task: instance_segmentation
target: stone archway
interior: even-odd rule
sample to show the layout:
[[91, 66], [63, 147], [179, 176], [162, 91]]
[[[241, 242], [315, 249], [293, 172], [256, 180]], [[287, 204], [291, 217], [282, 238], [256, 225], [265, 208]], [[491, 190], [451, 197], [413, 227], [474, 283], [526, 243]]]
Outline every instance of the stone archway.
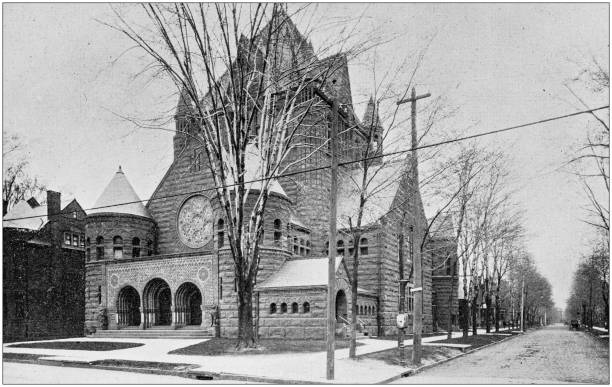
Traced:
[[344, 290], [340, 290], [336, 293], [335, 304], [335, 308], [336, 320], [339, 322], [343, 320], [348, 322], [348, 306], [346, 294]]
[[131, 286], [125, 286], [119, 291], [116, 302], [118, 321], [118, 327], [122, 327], [139, 326], [141, 322], [140, 309], [140, 296], [135, 288]]
[[184, 283], [177, 289], [175, 297], [175, 317], [176, 325], [202, 325], [202, 295], [197, 286], [190, 282]]
[[145, 324], [146, 327], [157, 326], [167, 326], [172, 324], [172, 300], [170, 287], [164, 279], [156, 278], [149, 281], [145, 287], [143, 293]]

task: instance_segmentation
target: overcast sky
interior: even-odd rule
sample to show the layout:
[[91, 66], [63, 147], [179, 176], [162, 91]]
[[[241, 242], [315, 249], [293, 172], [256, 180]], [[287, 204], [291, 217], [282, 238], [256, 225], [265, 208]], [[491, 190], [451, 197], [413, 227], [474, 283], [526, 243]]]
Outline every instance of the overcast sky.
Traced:
[[[66, 196], [75, 196], [85, 208], [91, 207], [120, 164], [140, 197], [148, 199], [172, 161], [172, 133], [138, 129], [120, 116], [149, 118], [166, 115], [176, 104], [175, 90], [164, 80], [151, 82], [144, 77], [134, 77], [142, 68], [142, 57], [135, 50], [125, 51], [132, 46], [123, 36], [98, 22], [113, 20], [109, 6], [104, 4], [4, 4], [3, 9], [3, 134], [18, 134], [26, 146], [24, 152], [30, 161], [29, 171]], [[361, 112], [376, 83], [371, 72], [371, 62], [375, 59], [377, 77], [431, 40], [416, 81], [419, 91], [445, 97], [448, 105], [459, 109], [449, 126], [468, 129], [473, 133], [515, 125], [576, 111], [579, 105], [562, 85], [595, 59], [607, 68], [609, 47], [608, 4], [421, 4], [319, 4], [308, 7], [309, 17], [297, 21], [305, 26], [309, 20], [328, 22], [361, 17], [354, 34], [355, 40], [370, 34], [395, 38], [370, 55], [350, 63], [352, 89], [357, 111]], [[572, 176], [559, 168], [583, 139], [590, 117], [584, 116], [532, 127], [488, 138], [483, 142], [503, 147], [510, 157], [509, 164], [519, 201], [525, 212], [529, 249], [542, 273], [552, 282], [554, 299], [559, 307], [564, 307], [576, 264], [592, 239], [592, 230], [582, 222], [584, 200], [580, 187]], [[583, 91], [581, 95], [592, 107], [609, 104], [608, 95]], [[315, 47], [334, 36], [327, 28], [317, 32], [312, 36]], [[398, 75], [397, 82], [407, 81], [408, 75]]]

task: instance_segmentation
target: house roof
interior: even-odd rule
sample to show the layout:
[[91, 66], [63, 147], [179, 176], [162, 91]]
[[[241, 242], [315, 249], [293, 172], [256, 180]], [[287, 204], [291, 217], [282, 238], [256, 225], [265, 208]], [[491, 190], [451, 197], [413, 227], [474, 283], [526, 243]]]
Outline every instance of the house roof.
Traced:
[[[379, 166], [372, 166], [368, 174], [370, 178], [366, 191], [367, 200], [364, 209], [362, 220], [362, 227], [376, 222], [382, 217], [392, 210], [391, 206], [397, 194], [403, 177], [410, 172], [410, 155], [402, 160], [387, 162]], [[355, 223], [358, 214], [363, 170], [359, 168], [351, 170], [346, 170], [339, 174], [340, 180], [338, 192], [338, 202], [337, 215], [338, 227], [345, 228], [349, 227], [348, 219], [350, 216]]]
[[115, 213], [135, 215], [150, 218], [150, 215], [131, 185], [120, 167], [100, 196], [95, 203], [92, 210], [89, 211], [89, 215], [103, 213]]
[[[31, 201], [21, 200], [12, 207], [3, 218], [3, 228], [15, 228], [31, 230], [38, 230], [48, 223], [48, 217], [47, 204], [45, 203], [38, 205], [37, 201]], [[62, 210], [74, 200], [73, 198], [68, 198], [70, 199], [60, 201]]]
[[[308, 258], [286, 261], [280, 269], [269, 278], [257, 286], [258, 289], [296, 287], [323, 286], [327, 285], [328, 279], [328, 258]], [[343, 257], [337, 257], [335, 263], [337, 272]]]

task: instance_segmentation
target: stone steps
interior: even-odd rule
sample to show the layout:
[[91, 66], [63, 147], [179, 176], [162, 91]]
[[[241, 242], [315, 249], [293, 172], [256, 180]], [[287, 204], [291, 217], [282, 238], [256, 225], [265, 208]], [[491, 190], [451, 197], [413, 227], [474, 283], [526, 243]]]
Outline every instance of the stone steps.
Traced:
[[162, 339], [183, 339], [212, 338], [212, 334], [206, 330], [178, 329], [174, 330], [168, 329], [147, 329], [146, 330], [136, 329], [106, 330], [97, 330], [91, 337], [98, 338], [140, 338], [155, 339], [157, 338]]

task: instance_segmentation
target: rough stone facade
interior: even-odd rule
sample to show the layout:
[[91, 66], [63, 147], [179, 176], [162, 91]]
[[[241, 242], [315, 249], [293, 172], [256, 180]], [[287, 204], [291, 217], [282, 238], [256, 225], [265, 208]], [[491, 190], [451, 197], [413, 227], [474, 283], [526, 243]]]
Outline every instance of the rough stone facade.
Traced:
[[[218, 312], [218, 330], [223, 337], [233, 337], [237, 334], [238, 316], [234, 264], [227, 242], [224, 214], [215, 196], [214, 185], [201, 144], [181, 132], [192, 130], [191, 112], [181, 95], [175, 118], [178, 131], [174, 138], [174, 160], [146, 206], [148, 218], [116, 213], [96, 214], [87, 219], [87, 235], [91, 242], [91, 253], [87, 266], [87, 324], [90, 329], [163, 326], [173, 329], [189, 326], [212, 331], [213, 315]], [[359, 329], [371, 335], [396, 334], [395, 318], [398, 312], [399, 240], [404, 239], [404, 278], [410, 278], [413, 259], [423, 259], [423, 310], [424, 332], [432, 331], [432, 263], [430, 254], [421, 254], [425, 219], [412, 160], [409, 156], [396, 172], [399, 183], [391, 195], [390, 209], [362, 227], [362, 243], [348, 239], [348, 229], [339, 227], [338, 241], [328, 242], [330, 174], [329, 168], [279, 178], [280, 190], [270, 194], [264, 216], [264, 237], [260, 252], [260, 264], [253, 301], [256, 326], [260, 337], [309, 338], [324, 338], [327, 289], [318, 282], [297, 287], [290, 282], [279, 288], [268, 288], [259, 285], [272, 281], [289, 262], [325, 257], [329, 248], [336, 249], [346, 262], [337, 271], [338, 290], [336, 295], [338, 334], [344, 333], [351, 314], [350, 278], [353, 248], [360, 248], [359, 290], [357, 300]], [[359, 159], [372, 144], [366, 143], [363, 123], [353, 115], [350, 82], [346, 58], [342, 55], [325, 60], [337, 63], [329, 82], [321, 90], [342, 102], [338, 156], [345, 161]], [[294, 163], [287, 172], [292, 173], [330, 165], [330, 151], [324, 144], [328, 136], [331, 108], [318, 99], [316, 106], [302, 122], [295, 140], [298, 144], [287, 157], [285, 163]], [[181, 239], [179, 221], [181, 211], [195, 195], [210, 206], [202, 244], [192, 248]], [[114, 256], [116, 235], [122, 237], [125, 251], [132, 249], [129, 241], [136, 237], [151, 244], [144, 255], [118, 258]], [[101, 236], [104, 240], [104, 259], [94, 258], [95, 242]], [[372, 120], [376, 113], [372, 102], [364, 119]], [[374, 145], [379, 153], [383, 148], [379, 137]], [[247, 209], [253, 205], [253, 197], [247, 197]], [[354, 167], [342, 167], [342, 173], [349, 173]], [[340, 195], [339, 202], [350, 200]], [[312, 90], [309, 98], [318, 98]], [[306, 159], [312, 149], [319, 149]]]

